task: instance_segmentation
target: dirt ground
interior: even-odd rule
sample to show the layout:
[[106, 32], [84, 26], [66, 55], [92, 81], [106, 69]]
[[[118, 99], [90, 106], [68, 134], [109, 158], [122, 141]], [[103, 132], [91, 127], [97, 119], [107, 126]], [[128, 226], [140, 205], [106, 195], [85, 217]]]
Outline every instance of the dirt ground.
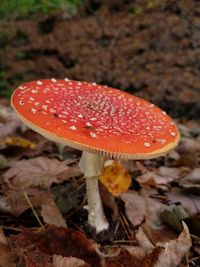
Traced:
[[174, 117], [185, 117], [191, 119], [197, 119], [200, 111], [200, 16], [200, 2], [193, 0], [174, 0], [164, 1], [155, 0], [143, 1], [114, 0], [108, 1], [88, 0], [85, 6], [80, 8], [76, 16], [70, 17], [68, 13], [54, 14], [50, 16], [42, 15], [29, 18], [22, 18], [16, 21], [2, 22], [0, 28], [0, 68], [2, 84], [0, 90], [13, 89], [21, 82], [39, 78], [53, 77], [60, 78], [67, 77], [72, 79], [93, 81], [125, 90], [150, 100], [164, 108]]

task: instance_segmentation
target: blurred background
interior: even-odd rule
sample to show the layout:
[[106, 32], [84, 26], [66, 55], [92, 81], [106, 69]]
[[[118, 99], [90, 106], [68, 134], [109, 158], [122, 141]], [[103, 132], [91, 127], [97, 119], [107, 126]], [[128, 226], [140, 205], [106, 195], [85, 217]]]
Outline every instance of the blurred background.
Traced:
[[171, 116], [181, 119], [198, 120], [200, 112], [200, 1], [195, 0], [82, 0], [0, 0], [0, 99], [9, 99], [12, 92], [19, 84], [33, 79], [56, 78], [65, 78], [95, 82], [118, 88], [149, 100], [166, 110]]

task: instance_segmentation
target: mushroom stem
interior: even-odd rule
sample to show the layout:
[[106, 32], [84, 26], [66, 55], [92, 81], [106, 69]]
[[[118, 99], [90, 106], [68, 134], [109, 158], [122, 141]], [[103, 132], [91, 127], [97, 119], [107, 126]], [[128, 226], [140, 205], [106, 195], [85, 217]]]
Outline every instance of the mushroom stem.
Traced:
[[95, 154], [83, 151], [81, 159], [79, 165], [82, 172], [83, 172], [86, 179], [87, 201], [88, 199], [88, 221], [91, 226], [95, 228], [96, 232], [98, 233], [104, 230], [108, 229], [109, 224], [105, 216], [99, 191], [98, 181], [98, 177], [101, 173], [102, 168], [103, 166], [104, 158]]

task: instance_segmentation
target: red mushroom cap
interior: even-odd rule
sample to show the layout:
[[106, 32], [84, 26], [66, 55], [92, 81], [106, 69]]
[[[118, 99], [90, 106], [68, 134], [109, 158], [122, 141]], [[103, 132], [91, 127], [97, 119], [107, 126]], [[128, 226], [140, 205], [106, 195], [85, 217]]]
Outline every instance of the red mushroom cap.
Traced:
[[28, 126], [51, 140], [65, 144], [78, 149], [96, 153], [114, 158], [135, 159], [142, 159], [153, 158], [164, 154], [176, 146], [179, 140], [179, 133], [175, 124], [169, 116], [163, 111], [149, 102], [119, 90], [93, 83], [66, 80], [58, 80], [53, 79], [49, 80], [34, 81], [23, 84], [16, 89], [12, 97], [12, 106], [19, 116]]

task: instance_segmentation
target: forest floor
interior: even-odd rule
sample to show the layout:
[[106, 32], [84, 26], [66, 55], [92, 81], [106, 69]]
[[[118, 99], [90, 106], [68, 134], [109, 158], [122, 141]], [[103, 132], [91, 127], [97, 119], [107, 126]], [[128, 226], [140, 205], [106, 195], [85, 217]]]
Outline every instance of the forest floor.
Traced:
[[[200, 266], [200, 220], [199, 216], [200, 206], [200, 126], [199, 118], [200, 106], [200, 38], [199, 27], [200, 3], [196, 1], [122, 1], [113, 0], [109, 1], [89, 1], [74, 17], [65, 12], [48, 15], [34, 15], [31, 19], [25, 17], [12, 21], [2, 20], [0, 26], [0, 194], [0, 266], [53, 267], [93, 266], [126, 267]], [[102, 184], [101, 195], [110, 226], [109, 230], [97, 235], [87, 223], [87, 216], [84, 179], [78, 167], [81, 152], [66, 147], [62, 153], [56, 145], [23, 126], [12, 111], [8, 99], [12, 90], [25, 81], [46, 78], [66, 78], [91, 81], [122, 89], [149, 100], [163, 108], [175, 118], [181, 133], [181, 140], [177, 148], [164, 157], [152, 160], [123, 162], [123, 166], [127, 169], [133, 179], [129, 190], [114, 198]]]

